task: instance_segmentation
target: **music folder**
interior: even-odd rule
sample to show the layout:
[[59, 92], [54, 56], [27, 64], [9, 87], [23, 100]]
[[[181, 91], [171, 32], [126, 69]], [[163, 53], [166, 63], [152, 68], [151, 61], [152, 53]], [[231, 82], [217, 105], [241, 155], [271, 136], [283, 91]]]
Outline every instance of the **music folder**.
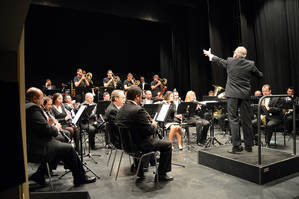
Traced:
[[197, 103], [193, 102], [181, 102], [178, 107], [177, 112], [177, 114], [186, 114], [186, 113], [190, 114], [195, 112], [197, 105]]
[[149, 114], [153, 119], [156, 114], [157, 113], [159, 112], [162, 106], [162, 104], [144, 104], [143, 107]]
[[162, 104], [162, 106], [160, 110], [155, 119], [155, 121], [160, 122], [165, 122], [166, 119], [168, 115], [170, 108], [170, 104]]
[[104, 115], [105, 113], [105, 111], [107, 108], [111, 103], [111, 101], [106, 101], [102, 100], [98, 102], [97, 107], [96, 114], [99, 115]]
[[72, 120], [72, 124], [76, 125], [83, 112], [86, 108], [86, 106], [80, 106], [80, 107], [75, 116]]

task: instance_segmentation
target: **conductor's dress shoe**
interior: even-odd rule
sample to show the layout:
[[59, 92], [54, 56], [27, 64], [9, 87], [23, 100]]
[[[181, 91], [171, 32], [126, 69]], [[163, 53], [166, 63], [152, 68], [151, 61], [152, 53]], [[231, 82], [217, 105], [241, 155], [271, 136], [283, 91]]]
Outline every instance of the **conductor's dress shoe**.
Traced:
[[166, 175], [168, 174], [159, 175], [161, 174], [155, 176], [156, 182], [157, 180], [160, 181], [172, 181], [175, 179], [173, 177]]
[[235, 147], [236, 146], [232, 147], [232, 150], [227, 152], [234, 154], [235, 154], [239, 152], [243, 151], [243, 147], [241, 146], [237, 146]]

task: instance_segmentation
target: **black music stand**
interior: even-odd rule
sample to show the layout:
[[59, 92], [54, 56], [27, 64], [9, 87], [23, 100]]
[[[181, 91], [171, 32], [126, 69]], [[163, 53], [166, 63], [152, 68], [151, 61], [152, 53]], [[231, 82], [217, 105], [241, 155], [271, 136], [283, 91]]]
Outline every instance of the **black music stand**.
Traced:
[[[97, 129], [101, 131], [102, 131], [102, 128], [105, 127], [106, 122], [104, 118], [105, 112], [108, 106], [113, 102], [109, 101], [106, 101], [102, 100], [98, 102], [97, 107], [96, 114], [98, 117], [99, 118], [97, 122], [100, 124], [97, 125]], [[109, 137], [108, 133], [105, 130], [104, 133], [105, 131], [105, 135], [106, 147], [108, 143], [109, 144], [108, 140], [109, 141], [110, 140]]]
[[[99, 179], [101, 178], [94, 172], [94, 171], [90, 169], [85, 161], [84, 162], [83, 155], [83, 144], [82, 135], [81, 126], [80, 128], [79, 138], [80, 142], [80, 159], [83, 166], [94, 175]], [[72, 124], [75, 126], [77, 126], [78, 122], [80, 127], [81, 125], [81, 122], [83, 118], [84, 120], [83, 115], [87, 114], [83, 112], [87, 112], [86, 111], [87, 106], [84, 106], [84, 105], [80, 107], [72, 121]], [[60, 179], [68, 173], [71, 171], [67, 171], [62, 175], [58, 178]]]
[[[217, 100], [213, 101], [206, 101], [205, 104], [207, 106], [212, 110], [211, 118], [210, 135], [207, 139], [206, 143], [205, 144], [205, 148], [210, 147], [213, 145], [214, 145], [215, 142], [219, 144], [220, 145], [224, 145], [219, 141], [218, 141], [214, 135], [214, 114], [213, 114], [215, 110], [215, 106], [218, 105], [219, 105], [219, 100], [217, 97], [218, 101]], [[210, 95], [209, 97], [211, 97]]]
[[[177, 114], [182, 114], [183, 118], [182, 117], [182, 121], [187, 120], [188, 120], [188, 119], [192, 113], [195, 113], [196, 108], [198, 104], [194, 102], [181, 102], [178, 107], [177, 112]], [[187, 144], [189, 147], [190, 143], [190, 135], [187, 123], [186, 125], [184, 125], [185, 130], [186, 128], [187, 136]]]
[[149, 114], [151, 117], [151, 118], [155, 118], [156, 115], [160, 112], [162, 105], [163, 104], [144, 104], [143, 107]]

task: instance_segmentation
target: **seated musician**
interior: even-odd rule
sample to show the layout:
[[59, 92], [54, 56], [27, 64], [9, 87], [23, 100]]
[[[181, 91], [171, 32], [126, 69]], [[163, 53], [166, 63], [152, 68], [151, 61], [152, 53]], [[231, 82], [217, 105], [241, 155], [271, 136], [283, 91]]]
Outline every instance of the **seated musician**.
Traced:
[[77, 71], [77, 76], [74, 77], [75, 92], [76, 94], [75, 98], [77, 102], [81, 103], [84, 99], [85, 94], [88, 90], [89, 85], [90, 86], [88, 81], [83, 73], [82, 69], [80, 68], [78, 68]]
[[[41, 106], [43, 103], [43, 92], [39, 89], [34, 87], [30, 87], [26, 92], [26, 115], [27, 149], [28, 157], [34, 157], [39, 158], [46, 157], [46, 158], [50, 165], [50, 167], [60, 161], [63, 161], [64, 165], [72, 171], [75, 186], [78, 186], [82, 184], [94, 182], [96, 181], [96, 177], [88, 177], [85, 173], [83, 166], [77, 154], [71, 144], [59, 142], [54, 137], [58, 135], [58, 129], [54, 126], [50, 125], [47, 121], [46, 117], [43, 113]], [[42, 163], [38, 169], [29, 179], [34, 181], [41, 185], [45, 184], [46, 164]]]
[[45, 85], [43, 87], [43, 91], [46, 92], [47, 90], [51, 90], [56, 89], [56, 86], [54, 85], [52, 85], [52, 83], [50, 79], [46, 79]]
[[158, 75], [154, 75], [153, 77], [153, 81], [151, 83], [152, 95], [154, 98], [159, 95], [157, 94], [163, 90], [161, 88], [162, 84], [160, 80], [159, 82], [159, 77]]
[[173, 94], [171, 91], [167, 91], [164, 96], [164, 100], [163, 103], [170, 104], [170, 110], [168, 116], [166, 120], [166, 124], [165, 125], [166, 129], [169, 129], [169, 141], [172, 145], [173, 141], [173, 138], [175, 134], [176, 132], [176, 134], [178, 145], [179, 150], [183, 150], [182, 143], [181, 126], [178, 124], [180, 123], [182, 119], [182, 115], [177, 115], [176, 112], [176, 107], [174, 103], [173, 102]]
[[[200, 118], [199, 114], [198, 114], [201, 108], [200, 106], [197, 106], [195, 114], [191, 115], [188, 120], [187, 123], [196, 125], [197, 143], [197, 144], [201, 146], [205, 144], [209, 127], [210, 124], [208, 120]], [[185, 102], [196, 102], [196, 95], [194, 91], [188, 91], [185, 98]]]
[[179, 93], [177, 91], [173, 91], [173, 103], [174, 103], [176, 107], [176, 111], [178, 108], [178, 106], [181, 102], [181, 98], [180, 100]]
[[76, 112], [78, 107], [76, 106], [78, 106], [75, 101], [76, 100], [72, 100], [72, 97], [70, 95], [66, 95], [64, 98], [64, 106], [67, 110], [71, 112], [72, 116], [72, 119], [75, 115], [75, 111]]
[[59, 141], [68, 143], [70, 142], [70, 138], [71, 134], [68, 130], [63, 129], [61, 124], [56, 120], [51, 110], [52, 106], [52, 101], [53, 103], [52, 97], [48, 96], [45, 96], [43, 99], [42, 109], [45, 114], [44, 114], [46, 117], [49, 124], [55, 126], [58, 130], [58, 136], [55, 137], [55, 139], [59, 140]]
[[54, 116], [62, 126], [62, 128], [70, 132], [71, 134], [71, 139], [74, 139], [76, 152], [77, 151], [79, 150], [79, 129], [73, 126], [72, 123], [72, 116], [71, 111], [67, 110], [62, 102], [63, 102], [63, 98], [62, 94], [58, 93], [55, 93], [53, 96], [53, 104], [51, 108], [51, 112], [52, 112]]
[[[155, 175], [159, 181], [170, 181], [174, 179], [166, 174], [171, 170], [171, 166], [172, 150], [170, 142], [164, 140], [160, 140], [155, 136], [157, 129], [157, 123], [155, 122], [151, 123], [147, 116], [146, 110], [141, 107], [142, 94], [142, 90], [137, 86], [131, 86], [127, 92], [127, 101], [118, 112], [116, 118], [116, 122], [117, 126], [125, 127], [131, 129], [134, 144], [136, 145], [138, 149], [144, 152], [155, 151], [160, 151], [160, 162], [158, 168], [158, 174]], [[143, 162], [142, 162], [140, 171], [137, 175], [141, 178], [145, 178], [143, 168]]]
[[[275, 128], [279, 126], [282, 122], [283, 118], [282, 119], [283, 114], [282, 109], [283, 104], [283, 100], [282, 99], [278, 97], [273, 97], [275, 98], [265, 98], [262, 102], [262, 106], [265, 106], [264, 110], [266, 111], [265, 115], [261, 115], [260, 117], [261, 121], [261, 125], [265, 125], [265, 137], [266, 147], [269, 147], [273, 132]], [[263, 84], [262, 90], [263, 96], [267, 96], [271, 95], [271, 88], [269, 84], [265, 84], [264, 86]], [[257, 119], [254, 119], [252, 123], [254, 135], [255, 135], [255, 141], [257, 141]]]
[[258, 97], [262, 96], [262, 94], [260, 90], [256, 90], [254, 93], [255, 98], [256, 97]]
[[88, 107], [90, 106], [94, 106], [93, 111], [92, 109], [90, 114], [89, 112], [86, 119], [85, 117], [85, 120], [81, 122], [81, 127], [83, 130], [87, 130], [88, 135], [89, 143], [91, 149], [94, 150], [96, 149], [95, 142], [95, 135], [97, 131], [97, 129], [95, 123], [97, 120], [96, 112], [97, 108], [97, 104], [93, 102], [94, 98], [92, 93], [86, 93], [85, 96], [85, 100], [81, 105], [81, 106], [84, 105]]
[[105, 111], [105, 120], [107, 123], [106, 127], [106, 131], [108, 132], [109, 141], [113, 140], [112, 141], [112, 144], [116, 145], [115, 147], [119, 148], [121, 147], [120, 144], [118, 132], [118, 129], [115, 124], [116, 116], [118, 111], [123, 105], [125, 101], [125, 96], [123, 91], [121, 90], [114, 90], [111, 94], [112, 101]]
[[[286, 133], [288, 134], [292, 133], [293, 127], [293, 100], [288, 97], [287, 96], [284, 100], [284, 119], [283, 123]], [[287, 92], [288, 95], [293, 98], [294, 102], [296, 105], [296, 118], [299, 118], [299, 105], [298, 107], [299, 97], [298, 97], [295, 96], [295, 89], [292, 87], [288, 87]]]
[[214, 92], [215, 91], [211, 90], [208, 92], [208, 96], [214, 96]]
[[109, 92], [104, 92], [103, 95], [103, 100], [106, 101], [110, 101], [110, 96]]
[[127, 91], [129, 87], [135, 84], [135, 82], [134, 82], [132, 73], [128, 73], [127, 78], [128, 79], [124, 81], [124, 90]]
[[117, 83], [118, 82], [114, 81], [113, 74], [112, 70], [109, 69], [107, 72], [107, 78], [106, 76], [103, 80], [103, 83], [104, 87], [112, 87], [116, 88], [117, 87]]
[[145, 97], [142, 102], [142, 105], [147, 104], [153, 104], [152, 93], [150, 90], [146, 90], [148, 91], [145, 91]]

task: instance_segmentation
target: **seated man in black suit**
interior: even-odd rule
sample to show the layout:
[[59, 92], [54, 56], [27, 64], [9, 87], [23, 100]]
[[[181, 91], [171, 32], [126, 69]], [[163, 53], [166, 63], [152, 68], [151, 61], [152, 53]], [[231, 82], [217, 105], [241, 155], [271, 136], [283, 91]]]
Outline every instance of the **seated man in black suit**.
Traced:
[[[26, 120], [27, 142], [27, 151], [29, 159], [34, 158], [42, 159], [40, 158], [45, 157], [50, 164], [50, 166], [55, 164], [60, 161], [64, 162], [65, 166], [71, 170], [74, 178], [74, 185], [76, 186], [87, 183], [95, 182], [96, 178], [88, 177], [85, 173], [84, 169], [80, 160], [74, 149], [71, 144], [61, 142], [55, 139], [58, 134], [58, 129], [47, 121], [46, 117], [43, 112], [41, 108], [43, 101], [43, 93], [39, 88], [32, 87], [27, 90], [26, 95]], [[29, 179], [34, 181], [40, 184], [45, 184], [45, 180], [46, 168], [45, 164], [41, 164], [36, 173], [33, 174]]]
[[126, 98], [123, 91], [121, 90], [114, 90], [111, 94], [111, 99], [112, 101], [105, 111], [105, 121], [107, 122], [106, 126], [106, 130], [108, 133], [110, 140], [115, 147], [120, 148], [120, 144], [119, 139], [118, 130], [115, 124], [116, 116], [118, 111], [123, 105], [125, 101], [125, 97]]
[[[161, 181], [170, 181], [174, 179], [166, 174], [171, 170], [172, 146], [170, 142], [164, 140], [160, 140], [153, 135], [156, 133], [157, 129], [156, 127], [157, 123], [151, 124], [148, 118], [145, 110], [140, 106], [142, 99], [142, 91], [139, 87], [135, 86], [131, 86], [127, 91], [127, 102], [123, 106], [117, 113], [116, 122], [117, 126], [123, 127], [130, 128], [132, 133], [133, 141], [136, 145], [138, 149], [144, 152], [155, 151], [160, 151], [160, 161], [158, 169], [158, 173], [156, 177]], [[139, 178], [144, 178], [143, 168], [138, 174]], [[141, 163], [141, 169], [143, 166]]]

